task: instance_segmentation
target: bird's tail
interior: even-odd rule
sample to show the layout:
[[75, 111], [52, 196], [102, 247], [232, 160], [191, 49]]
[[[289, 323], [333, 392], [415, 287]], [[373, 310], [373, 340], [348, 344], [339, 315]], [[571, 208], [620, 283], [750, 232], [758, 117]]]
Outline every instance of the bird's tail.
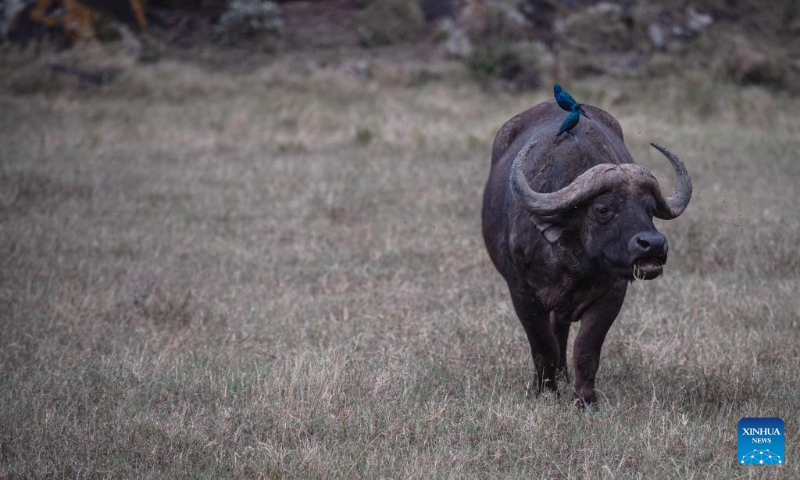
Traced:
[[578, 109], [583, 116], [588, 119], [590, 119], [583, 108], [582, 109], [582, 104], [579, 104], [578, 107]]

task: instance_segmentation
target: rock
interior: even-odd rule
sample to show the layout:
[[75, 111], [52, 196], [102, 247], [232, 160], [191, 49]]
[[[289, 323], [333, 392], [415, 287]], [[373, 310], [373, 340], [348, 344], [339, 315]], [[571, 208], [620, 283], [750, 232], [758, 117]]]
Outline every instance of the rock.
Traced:
[[671, 28], [671, 34], [675, 37], [683, 37], [687, 38], [692, 36], [692, 32], [680, 25], [676, 25]]
[[687, 28], [694, 32], [698, 32], [705, 28], [713, 23], [713, 19], [710, 15], [704, 14], [699, 13], [693, 6], [687, 7]]
[[35, 3], [35, 0], [6, 0], [0, 10], [0, 36], [7, 36], [9, 32], [9, 28], [11, 25], [14, 18], [21, 13], [24, 8], [30, 4]]
[[664, 46], [665, 42], [664, 35], [659, 25], [655, 23], [651, 23], [648, 27], [648, 34], [651, 40], [655, 47], [660, 49]]
[[263, 46], [265, 50], [274, 50], [276, 46], [276, 41], [282, 37], [283, 31], [283, 21], [280, 6], [273, 1], [255, 0], [231, 0], [228, 5], [228, 9], [220, 18], [214, 30], [217, 37], [222, 43], [235, 44], [241, 40], [256, 37], [262, 37], [265, 42]]
[[130, 54], [138, 58], [142, 55], [144, 49], [142, 42], [130, 29], [125, 26], [121, 26], [118, 31], [119, 31], [121, 43], [124, 49]]
[[478, 46], [491, 43], [511, 43], [535, 38], [533, 26], [519, 9], [519, 2], [515, 0], [467, 0], [454, 19], [447, 18], [440, 22], [439, 29], [444, 39], [444, 48], [448, 55], [457, 58], [465, 58], [473, 54]]
[[474, 46], [465, 29], [458, 27], [452, 19], [446, 19], [439, 23], [439, 29], [445, 39], [444, 46], [445, 50], [449, 56], [456, 58], [466, 58], [473, 52]]

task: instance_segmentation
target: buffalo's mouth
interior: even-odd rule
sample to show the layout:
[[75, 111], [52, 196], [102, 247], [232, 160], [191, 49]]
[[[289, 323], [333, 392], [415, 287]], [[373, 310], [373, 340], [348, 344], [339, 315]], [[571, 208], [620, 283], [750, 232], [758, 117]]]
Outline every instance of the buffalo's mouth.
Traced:
[[667, 258], [659, 257], [645, 257], [634, 262], [632, 266], [632, 275], [634, 279], [643, 280], [650, 280], [659, 276], [663, 271], [663, 266]]

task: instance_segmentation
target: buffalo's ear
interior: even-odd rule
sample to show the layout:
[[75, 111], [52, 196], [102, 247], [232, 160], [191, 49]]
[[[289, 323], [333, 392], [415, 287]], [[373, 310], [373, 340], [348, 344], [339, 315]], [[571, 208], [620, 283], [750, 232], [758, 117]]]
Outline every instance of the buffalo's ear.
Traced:
[[560, 215], [543, 216], [531, 215], [532, 220], [537, 229], [542, 233], [549, 243], [553, 244], [557, 242], [560, 238], [565, 229], [562, 216]]

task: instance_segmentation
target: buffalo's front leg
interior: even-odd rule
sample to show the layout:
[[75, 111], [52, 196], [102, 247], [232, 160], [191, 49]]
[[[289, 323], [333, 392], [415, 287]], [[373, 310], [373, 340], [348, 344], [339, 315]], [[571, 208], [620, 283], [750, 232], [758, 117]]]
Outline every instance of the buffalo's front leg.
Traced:
[[593, 404], [597, 402], [595, 390], [595, 376], [598, 369], [601, 350], [607, 333], [618, 314], [624, 299], [624, 289], [621, 295], [613, 295], [603, 301], [586, 312], [581, 320], [581, 326], [575, 341], [573, 355], [573, 360], [575, 375], [573, 399], [581, 406]]
[[556, 375], [559, 377], [563, 377], [568, 383], [569, 379], [569, 375], [567, 367], [567, 359], [566, 361], [568, 339], [571, 325], [568, 320], [566, 320], [560, 316], [554, 311], [550, 311], [550, 323], [557, 340], [559, 348], [559, 358], [556, 369]]
[[549, 314], [540, 303], [532, 294], [511, 291], [513, 306], [527, 334], [538, 378], [537, 391], [541, 393], [544, 388], [557, 392], [556, 372], [559, 356], [559, 346], [549, 321]]

